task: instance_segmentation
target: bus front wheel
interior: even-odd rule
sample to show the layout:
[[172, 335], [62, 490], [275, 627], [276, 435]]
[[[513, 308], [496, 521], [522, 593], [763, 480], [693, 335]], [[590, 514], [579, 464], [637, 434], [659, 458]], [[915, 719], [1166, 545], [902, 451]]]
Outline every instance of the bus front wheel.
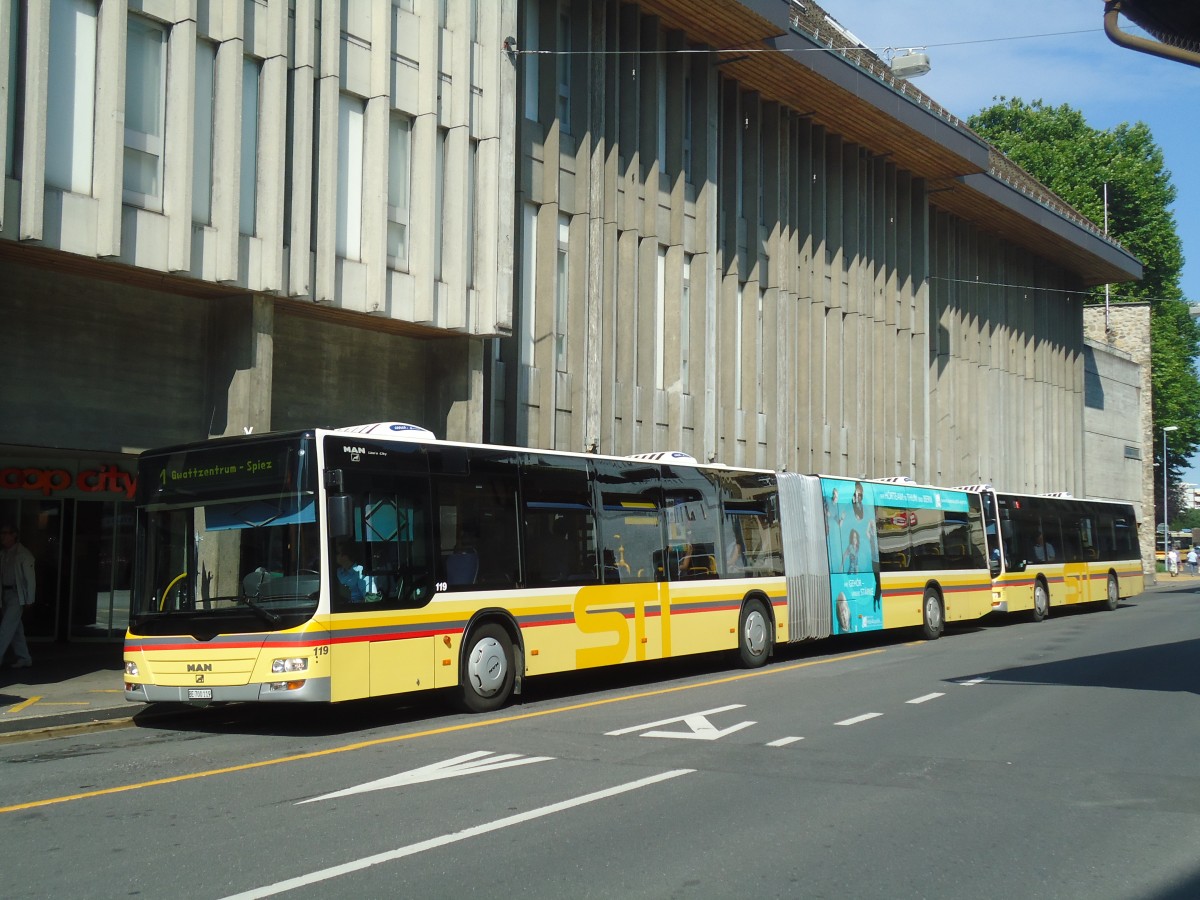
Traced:
[[1049, 611], [1049, 598], [1048, 591], [1045, 584], [1041, 580], [1035, 581], [1034, 591], [1032, 617], [1034, 622], [1040, 622], [1047, 618]]
[[937, 640], [944, 630], [944, 620], [941, 599], [938, 593], [933, 587], [926, 589], [923, 599], [923, 622], [922, 629], [924, 637], [928, 640]]
[[500, 708], [506, 704], [512, 695], [514, 683], [514, 656], [512, 642], [504, 627], [490, 622], [471, 632], [464, 657], [459, 699], [461, 707], [470, 712], [489, 712]]

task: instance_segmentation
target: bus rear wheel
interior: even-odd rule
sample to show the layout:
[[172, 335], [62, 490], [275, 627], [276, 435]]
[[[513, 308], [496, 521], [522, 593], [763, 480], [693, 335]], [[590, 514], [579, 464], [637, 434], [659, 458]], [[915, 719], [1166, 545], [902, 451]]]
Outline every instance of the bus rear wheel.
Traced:
[[1116, 577], [1110, 573], [1107, 580], [1107, 588], [1106, 597], [1103, 603], [1103, 608], [1110, 611], [1117, 610], [1120, 600], [1118, 583]]
[[1041, 580], [1035, 581], [1032, 614], [1033, 621], [1040, 622], [1047, 618], [1049, 614], [1049, 598], [1048, 591], [1045, 584]]
[[463, 659], [459, 693], [459, 704], [464, 710], [477, 713], [494, 711], [505, 705], [512, 695], [515, 677], [512, 641], [504, 627], [490, 622], [471, 632]]
[[944, 619], [941, 599], [938, 593], [933, 587], [925, 589], [923, 600], [923, 622], [922, 629], [924, 637], [928, 640], [937, 640], [944, 630]]
[[770, 618], [761, 600], [753, 599], [744, 604], [740, 617], [738, 631], [738, 653], [740, 662], [744, 668], [755, 668], [764, 665], [769, 657], [772, 640], [772, 632]]

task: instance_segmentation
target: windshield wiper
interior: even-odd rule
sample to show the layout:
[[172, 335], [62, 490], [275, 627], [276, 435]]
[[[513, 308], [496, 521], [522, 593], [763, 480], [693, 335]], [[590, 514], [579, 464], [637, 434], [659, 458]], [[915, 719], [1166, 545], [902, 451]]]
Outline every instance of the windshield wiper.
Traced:
[[281, 616], [266, 608], [259, 604], [256, 599], [247, 596], [240, 598], [239, 602], [251, 609], [269, 624], [275, 625], [281, 621]]
[[262, 587], [267, 577], [267, 571], [260, 566], [257, 570], [259, 577], [255, 589], [255, 595], [252, 599], [247, 593], [240, 601], [250, 608], [269, 624], [274, 625], [281, 621], [281, 617], [277, 614], [260, 605], [257, 601], [261, 596]]

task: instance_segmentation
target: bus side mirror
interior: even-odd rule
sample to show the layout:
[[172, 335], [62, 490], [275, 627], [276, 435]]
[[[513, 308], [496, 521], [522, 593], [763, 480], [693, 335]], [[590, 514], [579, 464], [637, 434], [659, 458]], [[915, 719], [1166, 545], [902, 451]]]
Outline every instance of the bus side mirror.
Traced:
[[347, 494], [329, 494], [328, 499], [328, 522], [331, 537], [335, 539], [353, 536], [353, 508], [352, 497]]

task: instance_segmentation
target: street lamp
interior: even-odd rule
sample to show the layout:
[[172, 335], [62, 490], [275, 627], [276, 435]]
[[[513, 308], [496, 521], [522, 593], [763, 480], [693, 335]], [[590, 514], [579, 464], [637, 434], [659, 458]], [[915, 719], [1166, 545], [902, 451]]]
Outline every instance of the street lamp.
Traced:
[[1163, 521], [1164, 547], [1164, 567], [1166, 564], [1167, 554], [1169, 550], [1169, 525], [1168, 492], [1167, 445], [1167, 433], [1179, 430], [1179, 426], [1164, 426], [1162, 430], [1163, 434], [1163, 454], [1162, 458], [1163, 476], [1163, 507], [1164, 517]]

